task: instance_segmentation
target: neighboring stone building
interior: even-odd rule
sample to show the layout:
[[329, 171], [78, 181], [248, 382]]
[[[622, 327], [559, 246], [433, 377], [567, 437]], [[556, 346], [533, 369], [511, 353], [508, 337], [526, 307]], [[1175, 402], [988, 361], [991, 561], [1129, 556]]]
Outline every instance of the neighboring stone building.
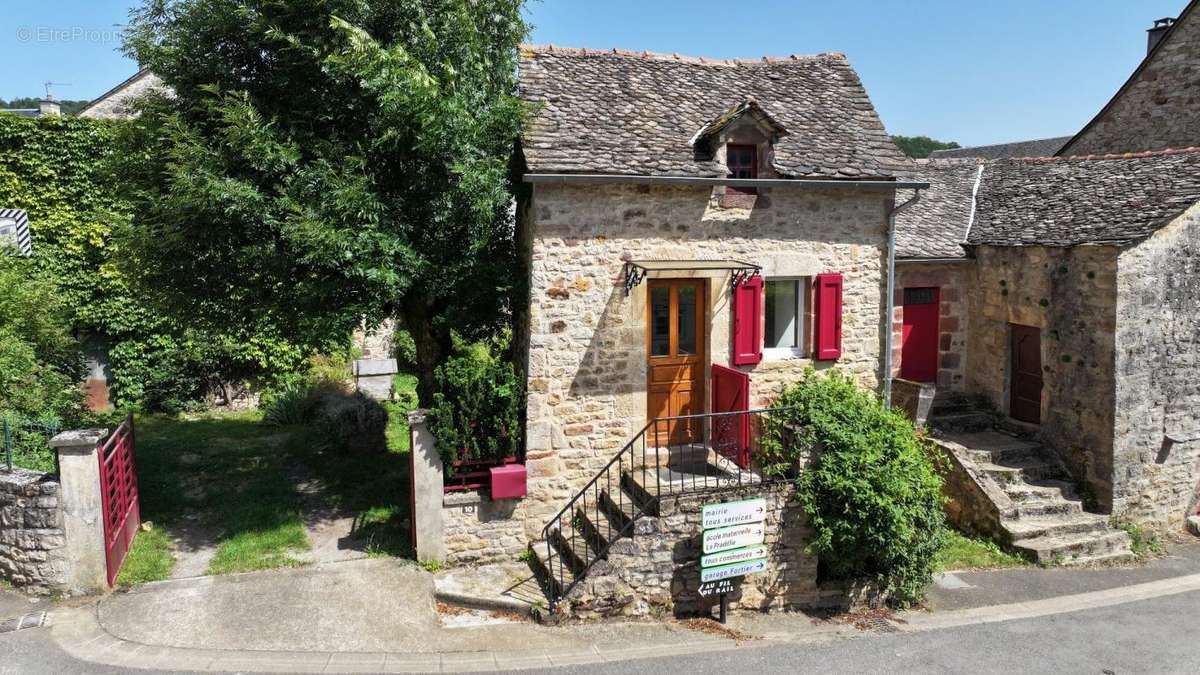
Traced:
[[1148, 54], [1128, 80], [1101, 111], [1056, 154], [1063, 156], [1116, 153], [1200, 146], [1200, 8], [1200, 0], [1192, 0], [1176, 20], [1162, 19], [1148, 31]]
[[985, 160], [1009, 158], [1053, 156], [1059, 152], [1067, 142], [1071, 140], [1071, 136], [1058, 137], [960, 148], [937, 150], [930, 153], [929, 159], [933, 160], [950, 159], [980, 159]]
[[106, 119], [126, 119], [134, 115], [132, 105], [138, 98], [154, 90], [168, 90], [158, 76], [147, 69], [143, 69], [91, 102], [87, 107], [80, 111], [79, 116], [84, 117]]
[[[964, 251], [967, 259], [902, 262], [898, 270], [898, 322], [903, 317], [906, 333], [897, 336], [901, 377], [907, 368], [912, 329], [900, 294], [928, 285], [938, 295], [962, 298], [961, 321], [948, 322], [965, 334], [965, 342], [946, 341], [957, 348], [939, 357], [964, 366], [962, 380], [952, 379], [944, 367], [937, 372], [937, 390], [984, 395], [1010, 423], [1025, 423], [1083, 485], [1093, 508], [1151, 525], [1174, 525], [1196, 511], [1200, 482], [1200, 400], [1195, 382], [1200, 381], [1200, 257], [1196, 253], [1196, 205], [1200, 198], [1200, 149], [1096, 157], [1002, 160], [973, 165], [938, 160], [920, 164], [919, 175], [931, 183], [924, 209], [903, 213], [899, 223], [902, 255]], [[944, 302], [934, 324], [944, 337], [950, 310]], [[945, 250], [926, 238], [943, 233]]]

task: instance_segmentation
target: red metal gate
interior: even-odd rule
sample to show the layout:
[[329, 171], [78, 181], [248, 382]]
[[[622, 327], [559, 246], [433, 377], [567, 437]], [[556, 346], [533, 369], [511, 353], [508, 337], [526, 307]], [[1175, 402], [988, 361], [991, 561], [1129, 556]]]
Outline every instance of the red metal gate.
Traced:
[[135, 461], [135, 442], [133, 417], [129, 416], [105, 442], [101, 447], [99, 453], [100, 482], [103, 506], [105, 548], [108, 584], [112, 588], [140, 525], [139, 497]]

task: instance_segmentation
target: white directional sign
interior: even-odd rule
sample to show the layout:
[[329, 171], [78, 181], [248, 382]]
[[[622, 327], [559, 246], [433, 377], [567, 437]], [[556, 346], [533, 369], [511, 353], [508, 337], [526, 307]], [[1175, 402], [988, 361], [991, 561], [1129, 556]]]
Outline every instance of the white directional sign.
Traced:
[[714, 567], [767, 557], [767, 549], [765, 545], [758, 545], [724, 551], [703, 556], [701, 560], [701, 568], [707, 568]]
[[749, 574], [764, 572], [767, 568], [767, 562], [765, 558], [751, 561], [738, 563], [705, 569], [701, 570], [701, 582], [708, 582], [737, 577]]
[[704, 554], [716, 553], [732, 549], [762, 544], [765, 540], [765, 530], [762, 522], [746, 525], [738, 525], [710, 530], [706, 530], [703, 534], [703, 543], [702, 550]]
[[766, 514], [766, 502], [764, 498], [746, 500], [704, 506], [702, 510], [702, 526], [705, 530], [732, 525], [755, 523], [764, 521]]

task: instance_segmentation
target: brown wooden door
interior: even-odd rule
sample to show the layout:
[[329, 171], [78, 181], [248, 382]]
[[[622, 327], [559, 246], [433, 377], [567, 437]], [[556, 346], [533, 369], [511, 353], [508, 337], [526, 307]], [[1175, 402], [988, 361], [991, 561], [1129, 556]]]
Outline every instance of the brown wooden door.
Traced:
[[1040, 329], [1016, 324], [1010, 324], [1010, 347], [1011, 369], [1010, 416], [1017, 420], [1040, 425], [1041, 417], [1041, 400], [1043, 385], [1040, 340]]
[[[648, 420], [659, 418], [701, 414], [704, 406], [704, 389], [705, 281], [689, 280], [655, 280], [649, 282], [647, 336], [648, 372], [647, 394], [648, 404]], [[657, 446], [701, 441], [701, 420], [674, 420], [657, 424], [650, 435]]]

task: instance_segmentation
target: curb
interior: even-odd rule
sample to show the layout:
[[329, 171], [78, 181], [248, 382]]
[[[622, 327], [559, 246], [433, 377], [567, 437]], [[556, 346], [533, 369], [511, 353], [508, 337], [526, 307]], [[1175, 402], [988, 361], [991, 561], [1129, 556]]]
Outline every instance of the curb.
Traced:
[[532, 618], [540, 621], [540, 613], [537, 608], [528, 603], [513, 599], [507, 599], [495, 597], [485, 597], [439, 590], [435, 590], [434, 599], [448, 605], [478, 610], [508, 612]]

